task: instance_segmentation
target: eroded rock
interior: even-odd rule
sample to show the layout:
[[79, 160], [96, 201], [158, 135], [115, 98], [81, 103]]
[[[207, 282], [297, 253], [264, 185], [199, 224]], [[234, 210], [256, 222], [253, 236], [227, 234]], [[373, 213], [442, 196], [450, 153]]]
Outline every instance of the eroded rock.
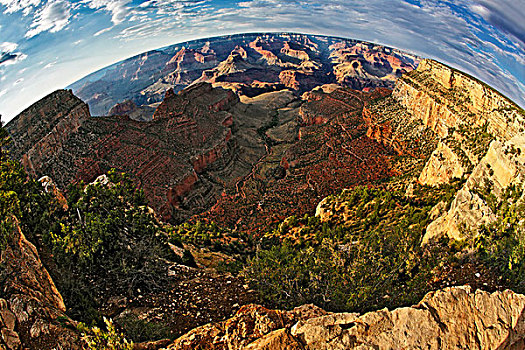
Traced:
[[473, 170], [466, 183], [456, 194], [448, 212], [440, 216], [428, 225], [425, 235], [421, 243], [425, 244], [442, 237], [448, 237], [452, 239], [460, 240], [470, 235], [475, 235], [480, 226], [494, 222], [498, 218], [487, 202], [489, 194], [501, 200], [505, 190], [512, 184], [522, 187], [525, 176], [525, 134], [521, 133], [506, 142], [496, 141], [492, 142], [487, 153]]
[[0, 261], [4, 266], [7, 278], [3, 284], [1, 292], [6, 299], [0, 299], [1, 333], [4, 345], [9, 349], [19, 349], [21, 345], [34, 349], [40, 349], [45, 350], [60, 347], [70, 349], [79, 349], [79, 343], [78, 334], [58, 322], [59, 317], [65, 323], [75, 324], [65, 314], [66, 309], [62, 298], [47, 271], [40, 260], [39, 255], [34, 245], [26, 239], [19, 226], [18, 220], [12, 216], [11, 220], [13, 227], [12, 233], [8, 237], [7, 246], [3, 252]]
[[[288, 318], [295, 311], [271, 311], [257, 306], [243, 307], [232, 319], [216, 324], [210, 324], [196, 329], [176, 340], [168, 349], [187, 349], [200, 347], [210, 349], [242, 349], [244, 342], [231, 342], [229, 336], [234, 335], [244, 340], [252, 339], [246, 349], [424, 349], [521, 349], [525, 344], [525, 296], [509, 291], [490, 293], [483, 291], [473, 291], [469, 286], [448, 288], [428, 293], [417, 305], [390, 310], [385, 309], [360, 315], [355, 313], [330, 313], [322, 312], [317, 316], [310, 314], [302, 319], [300, 313], [295, 314], [295, 324], [290, 323], [294, 318]], [[275, 322], [273, 316], [284, 316], [284, 322]], [[237, 322], [242, 319], [249, 322]]]
[[450, 182], [454, 178], [460, 179], [463, 175], [465, 171], [458, 156], [444, 143], [440, 142], [432, 154], [429, 160], [425, 166], [418, 180], [421, 184], [426, 185], [434, 186]]

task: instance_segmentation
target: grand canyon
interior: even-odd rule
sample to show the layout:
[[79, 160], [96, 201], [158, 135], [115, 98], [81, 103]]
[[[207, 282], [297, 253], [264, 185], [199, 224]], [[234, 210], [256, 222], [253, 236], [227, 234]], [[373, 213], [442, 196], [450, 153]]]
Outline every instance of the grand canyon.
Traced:
[[6, 235], [2, 245], [0, 308], [0, 349], [377, 349], [419, 348], [518, 349], [525, 347], [524, 225], [525, 219], [525, 110], [483, 82], [443, 63], [372, 43], [332, 37], [287, 33], [250, 33], [191, 41], [147, 52], [111, 65], [41, 99], [5, 125], [0, 191], [13, 205], [1, 205]]

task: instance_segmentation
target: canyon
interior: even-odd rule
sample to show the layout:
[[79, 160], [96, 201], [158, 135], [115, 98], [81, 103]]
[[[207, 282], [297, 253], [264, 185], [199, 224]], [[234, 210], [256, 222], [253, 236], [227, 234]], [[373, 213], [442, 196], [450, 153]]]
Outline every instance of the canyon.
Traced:
[[[474, 250], [490, 243], [489, 238], [520, 237], [525, 234], [525, 112], [505, 97], [478, 80], [441, 63], [377, 45], [338, 38], [283, 33], [238, 35], [189, 42], [149, 52], [113, 65], [35, 103], [5, 126], [13, 141], [7, 148], [12, 156], [56, 198], [63, 211], [68, 211], [66, 199], [71, 184], [100, 183], [101, 177], [112, 169], [129, 174], [135, 187], [142, 189], [157, 222], [194, 237], [170, 246], [177, 256], [191, 253], [193, 264], [174, 263], [168, 273], [174, 279], [165, 291], [148, 293], [121, 303], [109, 298], [101, 302], [117, 320], [129, 312], [151, 323], [168, 317], [172, 338], [154, 342], [136, 342], [135, 349], [259, 349], [426, 348], [518, 349], [523, 347], [525, 296], [505, 288], [511, 287], [484, 258], [472, 258]], [[35, 273], [18, 278], [10, 276], [8, 297], [0, 300], [1, 348], [20, 349], [22, 343], [34, 348], [74, 347], [80, 341], [63, 299], [44, 266], [51, 258], [26, 239], [17, 223], [1, 261], [9, 261], [11, 270], [25, 268]], [[379, 281], [357, 288], [378, 290], [358, 312], [347, 305], [330, 304], [332, 295], [322, 294], [328, 308], [308, 304], [285, 310], [262, 298], [253, 277], [254, 261], [281, 249], [283, 267], [302, 252], [322, 266], [320, 252], [331, 251], [330, 267], [352, 270], [355, 278], [340, 275], [342, 285], [359, 278], [351, 259], [368, 239], [381, 247], [366, 265], [382, 262], [376, 270], [390, 269]], [[409, 245], [407, 257], [396, 267], [388, 260], [398, 246]], [[416, 284], [423, 286], [416, 298], [403, 299], [405, 290]], [[384, 235], [406, 230], [405, 241], [388, 242]], [[244, 264], [244, 272], [223, 270], [226, 262]], [[398, 278], [397, 290], [382, 290], [377, 286]], [[420, 276], [427, 259], [442, 260]], [[262, 285], [272, 272], [267, 269], [260, 277]], [[322, 284], [321, 277], [312, 277], [315, 288]], [[291, 300], [295, 296], [284, 289], [280, 294]], [[242, 245], [253, 245], [239, 258]], [[509, 262], [517, 265], [519, 249]], [[220, 237], [215, 227], [225, 228]], [[183, 313], [173, 306], [176, 300]]]

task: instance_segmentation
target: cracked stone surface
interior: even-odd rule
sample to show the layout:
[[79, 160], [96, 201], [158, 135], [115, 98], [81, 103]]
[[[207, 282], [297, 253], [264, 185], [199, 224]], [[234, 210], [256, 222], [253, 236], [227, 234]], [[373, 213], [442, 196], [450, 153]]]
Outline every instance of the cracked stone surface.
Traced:
[[525, 345], [525, 296], [508, 291], [490, 293], [480, 290], [474, 291], [468, 286], [447, 288], [427, 294], [417, 305], [390, 310], [384, 309], [360, 315], [356, 313], [330, 313], [311, 305], [288, 311], [270, 310], [255, 305], [242, 307], [235, 316], [221, 323], [209, 324], [193, 330], [178, 339], [167, 348], [172, 349], [191, 349], [199, 347], [209, 349], [291, 349], [493, 349], [497, 350], [510, 349], [523, 349]]

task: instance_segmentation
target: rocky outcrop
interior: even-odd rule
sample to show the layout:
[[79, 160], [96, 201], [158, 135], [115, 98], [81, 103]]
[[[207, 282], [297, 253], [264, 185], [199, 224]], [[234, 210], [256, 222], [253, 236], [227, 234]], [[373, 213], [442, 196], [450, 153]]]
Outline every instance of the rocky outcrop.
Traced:
[[110, 109], [108, 113], [112, 116], [121, 116], [125, 118], [130, 118], [134, 120], [141, 121], [151, 121], [155, 108], [148, 106], [142, 106], [138, 107], [134, 102], [130, 100], [125, 101], [117, 104]]
[[403, 74], [412, 70], [417, 66], [419, 59], [396, 50], [385, 50], [380, 46], [373, 44], [356, 42], [352, 44], [348, 42], [340, 42], [330, 45], [330, 57], [334, 65], [333, 70], [336, 81], [340, 84], [351, 87], [355, 89], [363, 89], [369, 87], [385, 87], [392, 88], [397, 78]]
[[311, 89], [321, 84], [329, 83], [330, 81], [324, 77], [322, 77], [322, 74], [317, 70], [313, 72], [308, 71], [294, 70], [282, 70], [279, 75], [279, 82], [288, 88], [295, 90], [306, 91]]
[[302, 61], [306, 61], [310, 59], [310, 57], [308, 53], [308, 48], [300, 44], [290, 41], [285, 41], [283, 46], [280, 51], [280, 53], [296, 58]]
[[[455, 196], [448, 211], [436, 219], [428, 226], [422, 242], [427, 243], [445, 236], [456, 239], [462, 239], [470, 235], [475, 235], [480, 226], [494, 222], [498, 218], [487, 202], [489, 192], [497, 200], [501, 200], [501, 194], [511, 183], [518, 184], [523, 176], [519, 157], [506, 149], [509, 148], [521, 149], [523, 143], [522, 136], [525, 129], [525, 113], [512, 102], [478, 80], [435, 61], [426, 59], [421, 62], [416, 70], [406, 74], [399, 79], [392, 94], [393, 99], [407, 112], [408, 122], [419, 121], [425, 127], [435, 132], [440, 140], [418, 178], [420, 183], [433, 186], [448, 183], [454, 178], [460, 178], [473, 169], [465, 185]], [[387, 124], [371, 125], [369, 132], [372, 138], [391, 134]]]
[[120, 116], [129, 115], [136, 111], [137, 107], [135, 103], [134, 102], [130, 100], [126, 100], [126, 101], [119, 103], [112, 107], [109, 111], [109, 115], [122, 115]]
[[350, 313], [328, 313], [313, 306], [305, 306], [289, 311], [268, 310], [258, 306], [246, 306], [240, 309], [233, 318], [217, 324], [210, 324], [196, 329], [176, 340], [168, 349], [191, 349], [200, 347], [210, 349], [261, 349], [436, 349], [519, 349], [525, 347], [525, 296], [509, 291], [490, 293], [478, 290], [474, 291], [468, 287], [455, 287], [428, 293], [417, 305], [391, 310], [385, 309], [364, 314]]
[[459, 179], [462, 177], [465, 171], [458, 156], [444, 143], [440, 142], [432, 154], [429, 160], [426, 164], [418, 179], [420, 184], [433, 186], [448, 183], [454, 178]]
[[44, 98], [25, 110], [7, 124], [6, 128], [14, 141], [10, 146], [12, 156], [21, 160], [26, 169], [33, 174], [41, 174], [42, 160], [52, 154], [59, 153], [67, 142], [70, 136], [75, 133], [83, 122], [90, 117], [88, 106], [72, 94], [71, 90], [59, 90]]
[[[238, 137], [232, 132], [259, 112], [250, 111], [241, 105], [236, 94], [231, 91], [213, 87], [207, 83], [197, 83], [176, 94], [172, 89], [167, 91], [164, 99], [155, 110], [152, 122], [139, 122], [120, 116], [91, 118], [84, 103], [74, 104], [71, 113], [67, 103], [79, 100], [64, 93], [66, 109], [62, 111], [62, 105], [57, 102], [47, 118], [55, 123], [47, 125], [46, 134], [39, 131], [34, 134], [17, 132], [22, 126], [21, 121], [27, 119], [24, 124], [31, 124], [31, 117], [38, 125], [40, 113], [36, 107], [27, 111], [8, 126], [13, 137], [12, 154], [24, 161], [24, 165], [38, 176], [47, 175], [54, 180], [59, 188], [64, 189], [72, 182], [81, 180], [89, 182], [112, 168], [129, 173], [144, 190], [147, 198], [159, 215], [165, 219], [179, 220], [213, 205], [216, 199], [224, 191], [224, 186], [249, 173], [251, 165], [265, 153], [262, 141], [256, 133], [259, 124], [248, 133], [241, 132]], [[248, 152], [242, 152], [238, 143], [239, 139], [251, 137], [253, 132], [255, 139], [242, 143], [242, 147], [250, 148]], [[56, 93], [40, 101], [38, 106], [55, 103]], [[269, 117], [264, 114], [253, 122], [261, 124]], [[48, 152], [43, 152], [41, 145], [47, 145]], [[70, 129], [63, 131], [64, 125], [72, 125]]]
[[270, 344], [280, 344], [288, 346], [292, 349], [296, 346], [300, 346], [289, 333], [290, 328], [297, 320], [326, 315], [325, 311], [312, 305], [305, 305], [291, 311], [271, 310], [258, 305], [245, 305], [231, 318], [225, 321], [200, 327], [193, 330], [174, 341], [167, 349], [174, 350], [187, 350], [200, 348], [213, 349], [228, 349], [232, 350], [241, 349], [277, 349], [268, 346]]
[[59, 348], [78, 349], [79, 340], [78, 334], [69, 327], [74, 324], [65, 314], [66, 309], [62, 297], [56, 288], [46, 269], [43, 265], [35, 246], [27, 240], [21, 230], [16, 218], [12, 217], [10, 221], [12, 225], [12, 231], [7, 237], [7, 247], [1, 253], [0, 263], [3, 264], [0, 276], [3, 280], [0, 291], [0, 348], [15, 350], [26, 348], [48, 350]]
[[42, 184], [45, 192], [50, 194], [55, 198], [57, 202], [64, 210], [68, 210], [68, 206], [67, 201], [65, 197], [61, 191], [58, 188], [52, 179], [48, 176], [44, 176], [37, 180]]
[[368, 129], [366, 134], [370, 138], [392, 149], [400, 155], [412, 155], [419, 158], [423, 158], [429, 156], [436, 147], [438, 140], [435, 133], [424, 125], [421, 120], [412, 118], [409, 112], [391, 96], [391, 91], [386, 89], [375, 89], [374, 94], [384, 97], [364, 106], [363, 111], [363, 117]]
[[424, 124], [443, 137], [447, 136], [450, 128], [458, 128], [461, 124], [471, 127], [487, 125], [488, 131], [493, 135], [506, 141], [525, 129], [525, 116], [516, 105], [483, 83], [465, 74], [433, 60], [426, 59], [421, 61], [417, 69], [405, 75], [399, 79], [392, 95], [416, 118], [422, 120]]
[[171, 72], [171, 76], [179, 77], [179, 81], [173, 81], [173, 83], [181, 83], [180, 79], [184, 77], [180, 74], [187, 74], [191, 71], [195, 71], [201, 69], [205, 69], [213, 66], [216, 62], [216, 57], [213, 50], [209, 51], [190, 49], [184, 47], [176, 53], [166, 64], [163, 71]]
[[473, 170], [466, 183], [456, 195], [452, 202], [448, 211], [428, 225], [422, 244], [425, 244], [445, 236], [458, 240], [476, 234], [478, 229], [482, 225], [489, 224], [495, 221], [497, 217], [487, 202], [488, 196], [493, 195], [495, 199], [502, 200], [503, 191], [511, 184], [522, 186], [525, 178], [525, 134], [521, 133], [506, 142], [494, 141], [492, 142], [487, 153]]

